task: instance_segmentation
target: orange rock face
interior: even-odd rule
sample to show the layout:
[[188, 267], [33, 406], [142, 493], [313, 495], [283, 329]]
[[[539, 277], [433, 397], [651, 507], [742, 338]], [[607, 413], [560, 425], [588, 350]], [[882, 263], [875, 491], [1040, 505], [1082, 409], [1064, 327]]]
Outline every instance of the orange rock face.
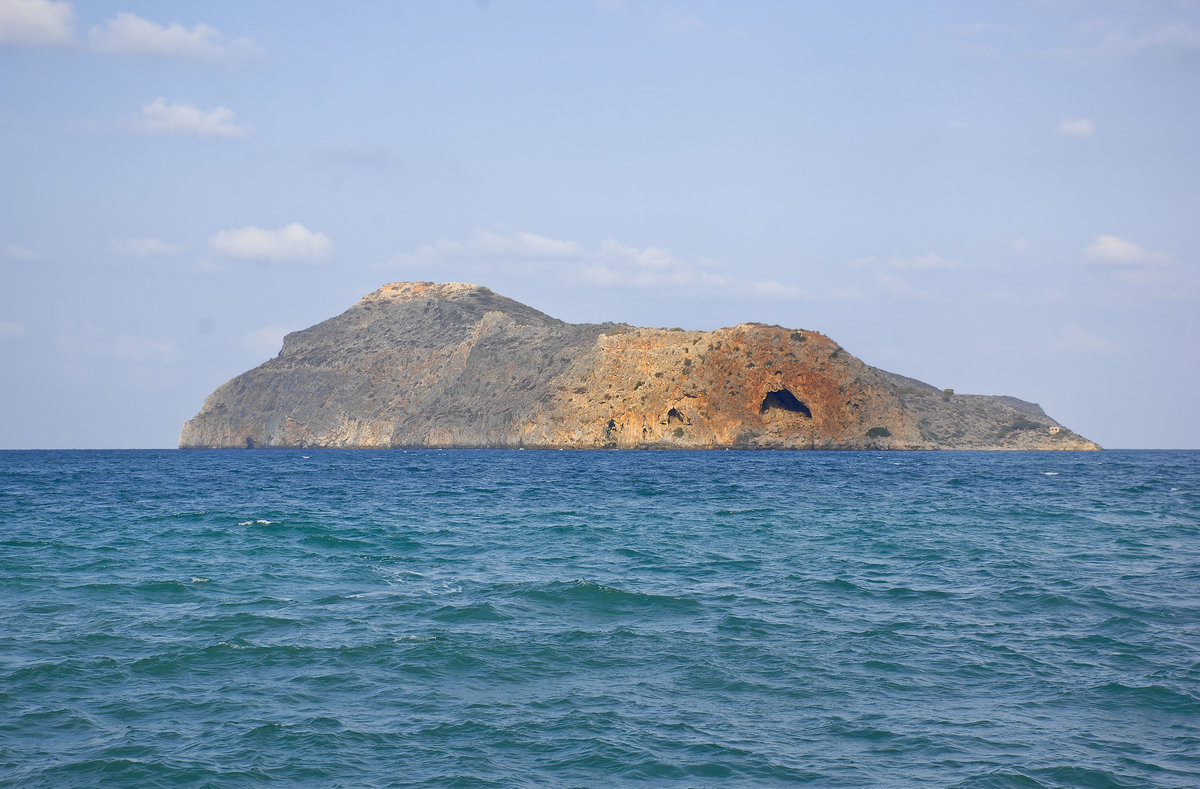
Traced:
[[846, 446], [855, 443], [863, 420], [886, 423], [891, 435], [915, 434], [915, 425], [905, 425], [884, 390], [863, 379], [864, 367], [823, 334], [756, 325], [742, 325], [712, 332], [635, 329], [601, 336], [593, 349], [555, 379], [554, 388], [560, 395], [546, 408], [533, 415], [521, 433], [535, 445], [577, 445], [633, 448], [646, 445], [710, 448], [734, 446], [796, 448]]

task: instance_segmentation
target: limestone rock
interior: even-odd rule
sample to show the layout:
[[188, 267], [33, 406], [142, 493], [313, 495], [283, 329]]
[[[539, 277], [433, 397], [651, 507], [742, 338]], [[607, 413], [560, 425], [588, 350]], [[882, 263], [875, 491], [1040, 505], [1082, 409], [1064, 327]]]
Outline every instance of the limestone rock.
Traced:
[[568, 324], [477, 285], [393, 282], [372, 293], [343, 314], [286, 337], [279, 356], [223, 384], [207, 398], [200, 413], [182, 426], [181, 448], [329, 447], [336, 448], [439, 447], [905, 449], [1100, 449], [1097, 445], [1061, 426], [1035, 405], [1010, 397], [955, 394], [866, 365], [821, 333], [748, 323], [710, 332], [641, 328], [620, 324]]

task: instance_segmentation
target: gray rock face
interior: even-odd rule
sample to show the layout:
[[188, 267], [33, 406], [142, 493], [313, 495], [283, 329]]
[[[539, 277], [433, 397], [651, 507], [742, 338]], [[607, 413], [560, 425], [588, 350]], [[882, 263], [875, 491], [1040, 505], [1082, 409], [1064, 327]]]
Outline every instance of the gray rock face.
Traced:
[[466, 284], [394, 283], [380, 288], [343, 314], [287, 337], [279, 356], [217, 388], [180, 433], [181, 448], [330, 447], [484, 447], [827, 448], [1098, 449], [1096, 445], [1061, 427], [1036, 406], [1013, 398], [947, 394], [929, 385], [867, 366], [818, 333], [749, 324], [708, 333], [637, 328], [619, 324], [568, 324], [481, 287]]

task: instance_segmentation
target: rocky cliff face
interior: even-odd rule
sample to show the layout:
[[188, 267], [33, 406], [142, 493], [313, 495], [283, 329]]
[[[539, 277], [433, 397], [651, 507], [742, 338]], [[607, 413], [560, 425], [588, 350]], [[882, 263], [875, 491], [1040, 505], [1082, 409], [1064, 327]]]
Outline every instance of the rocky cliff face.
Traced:
[[391, 283], [370, 294], [342, 315], [288, 336], [278, 357], [221, 385], [181, 430], [181, 448], [326, 447], [349, 448], [419, 447], [922, 449], [1099, 449], [1097, 445], [1058, 425], [1037, 406], [1009, 397], [950, 394], [915, 380], [869, 367], [820, 333], [750, 323], [710, 332], [640, 328], [617, 324], [568, 324], [481, 287], [466, 284]]

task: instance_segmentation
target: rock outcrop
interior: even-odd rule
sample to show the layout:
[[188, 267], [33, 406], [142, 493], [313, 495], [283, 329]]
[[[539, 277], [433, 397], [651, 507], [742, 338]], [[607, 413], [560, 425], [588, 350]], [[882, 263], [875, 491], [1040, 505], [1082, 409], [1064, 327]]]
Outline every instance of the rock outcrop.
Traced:
[[331, 447], [335, 448], [446, 447], [607, 448], [978, 449], [1092, 450], [1100, 447], [1056, 423], [1037, 406], [1011, 397], [956, 394], [866, 365], [821, 333], [748, 323], [711, 332], [641, 328], [620, 324], [568, 324], [484, 288], [468, 284], [392, 283], [372, 292], [343, 314], [286, 337], [280, 355], [218, 387], [181, 431], [181, 448]]

